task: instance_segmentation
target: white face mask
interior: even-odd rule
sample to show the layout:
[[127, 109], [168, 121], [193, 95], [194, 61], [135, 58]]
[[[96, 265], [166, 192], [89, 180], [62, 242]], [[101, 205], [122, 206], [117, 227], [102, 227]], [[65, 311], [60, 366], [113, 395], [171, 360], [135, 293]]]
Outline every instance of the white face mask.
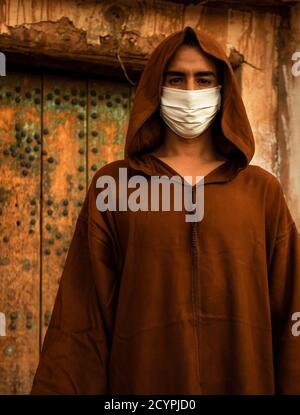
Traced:
[[185, 138], [194, 138], [198, 136], [210, 126], [214, 119], [221, 105], [221, 85], [210, 88], [198, 90], [186, 90], [174, 88], [162, 87], [162, 91], [160, 107], [160, 114], [166, 124], [178, 135]]

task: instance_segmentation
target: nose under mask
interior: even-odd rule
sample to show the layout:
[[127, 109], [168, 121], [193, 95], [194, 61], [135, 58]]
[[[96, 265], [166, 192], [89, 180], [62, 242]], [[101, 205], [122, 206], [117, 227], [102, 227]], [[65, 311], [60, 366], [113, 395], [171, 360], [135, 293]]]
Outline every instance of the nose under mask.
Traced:
[[210, 126], [221, 106], [221, 85], [218, 86], [200, 90], [186, 90], [166, 87], [162, 87], [162, 91], [160, 107], [160, 115], [169, 128], [178, 135], [185, 138], [194, 138], [198, 136], [206, 130]]

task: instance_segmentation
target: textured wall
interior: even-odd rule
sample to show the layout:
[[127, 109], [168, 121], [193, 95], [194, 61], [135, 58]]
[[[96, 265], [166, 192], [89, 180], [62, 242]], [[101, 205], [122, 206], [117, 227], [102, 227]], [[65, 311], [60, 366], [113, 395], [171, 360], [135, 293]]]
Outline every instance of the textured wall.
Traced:
[[286, 122], [287, 126], [287, 130], [285, 138], [288, 151], [284, 154], [286, 162], [285, 183], [288, 188], [288, 200], [298, 225], [300, 228], [300, 70], [298, 70], [299, 73], [297, 77], [292, 76], [290, 67], [296, 62], [290, 60], [295, 51], [300, 52], [300, 3], [291, 15], [291, 22], [290, 37], [288, 33], [286, 37], [286, 45], [289, 52], [287, 58], [290, 59], [286, 62], [287, 82], [287, 91], [288, 113]]

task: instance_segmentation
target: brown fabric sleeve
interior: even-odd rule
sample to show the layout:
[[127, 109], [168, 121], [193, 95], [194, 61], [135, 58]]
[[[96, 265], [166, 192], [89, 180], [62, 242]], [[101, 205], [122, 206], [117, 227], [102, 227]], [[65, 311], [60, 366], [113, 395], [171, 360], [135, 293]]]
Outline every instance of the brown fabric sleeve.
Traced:
[[281, 188], [280, 187], [278, 196], [279, 202], [278, 216], [276, 238], [269, 270], [269, 278], [270, 300], [272, 316], [273, 339], [274, 347], [274, 362], [275, 384], [276, 394], [300, 394], [300, 331], [297, 333], [293, 327], [295, 323], [295, 313], [300, 313], [300, 237], [288, 207]]
[[115, 308], [114, 294], [117, 282], [109, 230], [104, 219], [104, 213], [95, 210], [95, 180], [93, 179], [78, 218], [67, 256], [53, 310], [50, 323], [45, 336], [39, 363], [34, 379], [30, 394], [108, 394], [108, 366]]

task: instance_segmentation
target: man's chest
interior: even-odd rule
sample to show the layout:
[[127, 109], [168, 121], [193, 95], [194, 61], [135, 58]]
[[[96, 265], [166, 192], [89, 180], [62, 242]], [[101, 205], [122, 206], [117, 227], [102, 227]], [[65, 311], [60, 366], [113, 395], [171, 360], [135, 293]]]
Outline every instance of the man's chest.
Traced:
[[204, 163], [185, 161], [179, 161], [175, 159], [169, 158], [160, 158], [163, 162], [169, 165], [173, 170], [187, 181], [192, 185], [196, 184], [199, 179], [197, 181], [197, 176], [206, 176], [225, 162], [224, 160], [216, 160], [208, 163]]

